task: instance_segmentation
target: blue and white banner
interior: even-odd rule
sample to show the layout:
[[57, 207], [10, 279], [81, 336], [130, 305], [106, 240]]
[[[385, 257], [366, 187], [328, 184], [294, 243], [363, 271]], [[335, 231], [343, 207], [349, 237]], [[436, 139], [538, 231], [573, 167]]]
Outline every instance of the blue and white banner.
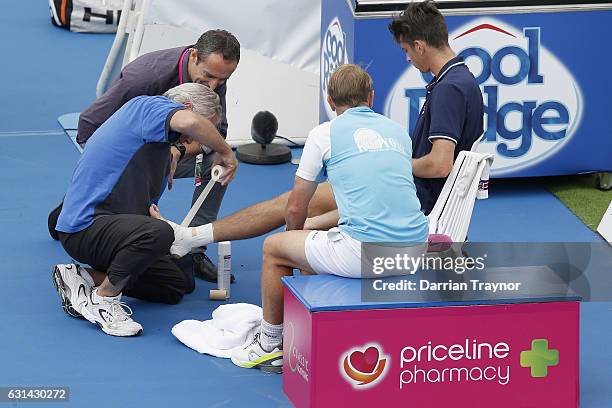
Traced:
[[[602, 51], [602, 46], [612, 40], [608, 27], [612, 17], [612, 10], [481, 16], [452, 16], [446, 18], [449, 29], [449, 43], [458, 54], [463, 56], [481, 88], [485, 105], [485, 132], [477, 151], [496, 154], [491, 174], [495, 177], [513, 177], [570, 174], [594, 171], [612, 171], [612, 117], [609, 100], [612, 89], [612, 81], [608, 80], [606, 71], [612, 63], [612, 54]], [[349, 20], [345, 17], [338, 20], [342, 27], [349, 26], [351, 31], [343, 31], [347, 49], [354, 50], [347, 60], [367, 67], [375, 82], [375, 109], [412, 130], [425, 97], [425, 86], [432, 76], [422, 74], [405, 60], [405, 56], [388, 31], [389, 18]], [[324, 1], [324, 7], [340, 9], [343, 1], [338, 0], [336, 6]], [[329, 112], [322, 109], [322, 120], [327, 120]]]

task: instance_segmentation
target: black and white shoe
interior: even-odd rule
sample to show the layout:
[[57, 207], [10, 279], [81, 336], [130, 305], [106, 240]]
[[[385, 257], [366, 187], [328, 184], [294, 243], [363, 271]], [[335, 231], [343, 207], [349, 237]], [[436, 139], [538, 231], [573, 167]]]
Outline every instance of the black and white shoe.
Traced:
[[86, 302], [92, 287], [94, 283], [89, 274], [83, 272], [83, 268], [76, 264], [59, 264], [54, 266], [52, 273], [52, 278], [57, 291], [60, 297], [63, 310], [70, 316], [77, 318], [82, 318], [82, 309]]
[[90, 292], [86, 303], [82, 309], [82, 316], [92, 323], [97, 324], [106, 334], [124, 337], [140, 335], [143, 330], [142, 326], [131, 318], [132, 312], [131, 308], [125, 303], [121, 301], [121, 294], [114, 297], [104, 297], [97, 294], [97, 287]]

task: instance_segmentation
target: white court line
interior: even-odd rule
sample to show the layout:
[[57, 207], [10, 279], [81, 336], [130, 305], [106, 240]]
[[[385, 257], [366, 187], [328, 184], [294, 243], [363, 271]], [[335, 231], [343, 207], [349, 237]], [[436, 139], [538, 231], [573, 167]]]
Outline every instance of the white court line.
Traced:
[[62, 130], [41, 130], [37, 131], [31, 130], [33, 131], [0, 131], [0, 137], [7, 137], [28, 136], [65, 136], [66, 132]]
[[67, 130], [41, 130], [39, 131], [0, 131], [0, 137], [15, 137], [38, 136], [67, 136], [71, 142], [80, 153], [84, 152], [80, 145], [76, 141], [76, 136], [72, 136]]

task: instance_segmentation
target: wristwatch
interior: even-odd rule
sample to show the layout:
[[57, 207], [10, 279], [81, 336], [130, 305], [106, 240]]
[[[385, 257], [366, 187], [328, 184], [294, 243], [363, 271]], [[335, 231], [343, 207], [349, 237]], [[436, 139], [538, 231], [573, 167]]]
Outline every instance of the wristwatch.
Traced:
[[182, 160], [186, 153], [186, 148], [183, 143], [178, 142], [172, 145], [179, 151], [180, 155], [179, 160]]

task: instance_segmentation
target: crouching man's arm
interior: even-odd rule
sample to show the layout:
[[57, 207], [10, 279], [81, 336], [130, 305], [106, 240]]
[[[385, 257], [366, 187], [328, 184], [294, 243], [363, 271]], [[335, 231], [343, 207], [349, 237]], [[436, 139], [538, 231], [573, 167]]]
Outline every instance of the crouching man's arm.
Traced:
[[230, 146], [223, 138], [211, 121], [198, 114], [188, 110], [180, 110], [173, 115], [170, 121], [170, 128], [186, 137], [199, 143], [207, 146], [218, 154], [218, 159], [215, 164], [220, 164], [226, 169], [220, 179], [222, 185], [229, 183], [233, 178], [238, 165]]

